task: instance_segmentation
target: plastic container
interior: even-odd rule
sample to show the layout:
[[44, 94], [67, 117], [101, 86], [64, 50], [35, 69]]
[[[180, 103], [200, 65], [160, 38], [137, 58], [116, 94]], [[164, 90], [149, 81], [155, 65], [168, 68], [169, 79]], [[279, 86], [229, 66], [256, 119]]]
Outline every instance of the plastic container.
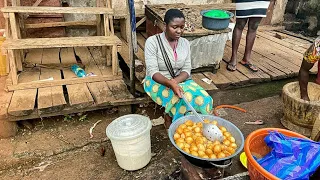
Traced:
[[86, 75], [86, 73], [83, 69], [78, 66], [78, 65], [75, 64], [71, 66], [71, 70], [78, 76], [76, 77], [85, 77]]
[[112, 146], [115, 153], [118, 164], [123, 169], [131, 171], [141, 169], [149, 163], [151, 159], [151, 141], [150, 137], [151, 123], [150, 119], [144, 116], [140, 115], [133, 114], [129, 114], [118, 118], [108, 125], [106, 129], [106, 133], [107, 137], [111, 140]]
[[271, 150], [265, 143], [264, 139], [269, 133], [269, 131], [277, 131], [287, 136], [294, 137], [302, 138], [306, 138], [306, 137], [302, 135], [288, 130], [276, 128], [264, 128], [255, 131], [250, 134], [249, 135], [246, 139], [245, 143], [244, 148], [247, 158], [247, 163], [249, 175], [251, 179], [252, 180], [278, 180], [280, 179], [267, 171], [261, 166], [258, 163], [253, 157], [253, 155], [258, 158], [261, 158], [268, 154]]
[[173, 137], [176, 129], [178, 128], [178, 126], [184, 123], [188, 120], [192, 120], [193, 122], [197, 122], [201, 121], [194, 116], [194, 115], [188, 115], [178, 119], [171, 124], [169, 128], [169, 137], [171, 142], [192, 164], [205, 168], [210, 168], [214, 167], [221, 168], [225, 168], [231, 165], [232, 163], [232, 158], [241, 152], [243, 148], [244, 144], [244, 138], [242, 133], [235, 125], [228, 121], [222, 118], [216, 116], [210, 115], [199, 115], [206, 119], [211, 120], [209, 121], [215, 120], [217, 121], [219, 126], [223, 126], [232, 134], [236, 141], [236, 143], [238, 147], [235, 153], [230, 156], [224, 158], [216, 159], [208, 159], [195, 156], [192, 155], [187, 153], [182, 150], [176, 145]]
[[[217, 9], [211, 9], [209, 10], [203, 10], [199, 13], [202, 15], [202, 26], [207, 29], [212, 30], [221, 30], [225, 29], [229, 26], [230, 18], [231, 18], [235, 15], [234, 14], [228, 11], [221, 10]], [[229, 14], [229, 17], [222, 18], [216, 17], [210, 17], [205, 15], [205, 13], [209, 12], [214, 10], [227, 12], [225, 13]]]
[[[8, 75], [7, 74], [7, 68], [6, 70], [7, 66], [6, 61], [6, 56], [2, 54], [4, 53], [0, 52], [0, 76]], [[4, 37], [0, 37], [0, 46], [1, 48], [2, 44], [5, 40], [5, 39]]]
[[308, 82], [308, 94], [311, 101], [306, 101], [300, 98], [300, 89], [299, 82], [290, 82], [283, 87], [282, 93], [283, 109], [284, 115], [281, 121], [284, 127], [292, 131], [297, 132], [305, 136], [310, 137], [314, 126], [315, 122], [320, 120], [320, 85], [312, 82]]

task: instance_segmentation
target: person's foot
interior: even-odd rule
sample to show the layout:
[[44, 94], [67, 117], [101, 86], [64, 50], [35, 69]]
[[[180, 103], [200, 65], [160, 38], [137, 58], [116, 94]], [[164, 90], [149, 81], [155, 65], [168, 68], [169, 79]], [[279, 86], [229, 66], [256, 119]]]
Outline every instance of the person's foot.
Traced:
[[171, 118], [168, 114], [164, 114], [164, 126], [166, 129], [170, 129], [169, 128], [172, 123], [172, 116]]
[[239, 63], [250, 70], [254, 72], [257, 72], [258, 70], [258, 68], [250, 62], [249, 61], [245, 61], [243, 60], [239, 62]]
[[235, 66], [237, 65], [230, 62], [226, 65], [228, 66], [226, 67], [228, 71], [236, 71], [237, 67]]

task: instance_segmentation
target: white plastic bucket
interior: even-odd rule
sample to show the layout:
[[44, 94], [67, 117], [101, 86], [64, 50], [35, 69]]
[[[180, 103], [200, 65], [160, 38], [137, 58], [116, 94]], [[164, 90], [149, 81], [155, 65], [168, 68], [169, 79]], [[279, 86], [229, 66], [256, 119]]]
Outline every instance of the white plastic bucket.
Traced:
[[150, 162], [151, 158], [151, 141], [150, 137], [151, 123], [150, 119], [144, 116], [140, 115], [133, 114], [129, 114], [118, 118], [108, 125], [106, 129], [106, 134], [111, 141], [113, 149], [115, 153], [118, 164], [123, 169], [131, 171], [140, 169], [146, 166]]

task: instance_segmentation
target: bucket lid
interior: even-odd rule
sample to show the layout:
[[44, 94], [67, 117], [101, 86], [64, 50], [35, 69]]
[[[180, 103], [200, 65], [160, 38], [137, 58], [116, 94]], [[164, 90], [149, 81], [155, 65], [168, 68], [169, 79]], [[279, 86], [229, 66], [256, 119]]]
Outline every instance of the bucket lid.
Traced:
[[151, 122], [149, 118], [141, 115], [135, 114], [131, 114], [123, 116], [122, 116], [116, 119], [107, 126], [106, 130], [106, 134], [109, 139], [114, 140], [126, 140], [133, 139], [143, 134], [151, 129]]

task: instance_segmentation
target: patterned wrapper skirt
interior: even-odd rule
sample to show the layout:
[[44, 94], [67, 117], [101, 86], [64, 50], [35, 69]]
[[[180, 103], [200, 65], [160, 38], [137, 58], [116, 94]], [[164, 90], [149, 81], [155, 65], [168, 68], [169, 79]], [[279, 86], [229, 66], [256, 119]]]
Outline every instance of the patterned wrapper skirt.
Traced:
[[[154, 81], [151, 77], [147, 76], [144, 81], [144, 89], [147, 94], [151, 97], [153, 101], [165, 108], [165, 112], [169, 114], [173, 118], [173, 122], [174, 121], [181, 117], [190, 112], [190, 110], [182, 99], [175, 95], [173, 91], [169, 88]], [[186, 97], [186, 98], [195, 109], [198, 112], [202, 114], [207, 114], [211, 113], [213, 105], [213, 100], [211, 96], [200, 86], [192, 80], [187, 80], [179, 84], [182, 88]]]
[[268, 0], [236, 0], [236, 18], [240, 18], [257, 17], [266, 17], [268, 6], [269, 8], [270, 1]]

